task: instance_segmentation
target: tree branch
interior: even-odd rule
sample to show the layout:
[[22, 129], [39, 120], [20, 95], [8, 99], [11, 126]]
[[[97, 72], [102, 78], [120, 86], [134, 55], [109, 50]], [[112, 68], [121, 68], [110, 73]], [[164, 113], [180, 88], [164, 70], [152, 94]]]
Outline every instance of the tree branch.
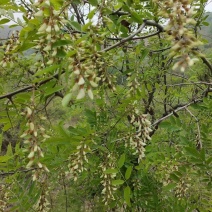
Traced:
[[0, 172], [0, 176], [4, 176], [3, 177], [5, 176], [12, 175], [16, 173], [23, 173], [21, 172], [26, 173], [32, 171], [38, 168], [32, 168], [30, 169], [25, 169], [19, 170], [8, 172]]
[[[33, 88], [34, 86], [35, 85], [30, 85], [26, 87], [25, 87], [10, 93], [8, 93], [4, 95], [0, 96], [0, 100], [6, 98], [10, 99], [15, 95], [19, 93], [21, 93], [29, 90]], [[48, 78], [44, 80], [39, 83], [36, 84], [35, 87], [39, 87], [44, 84], [50, 81], [55, 78], [58, 78], [59, 74], [58, 73], [54, 75], [53, 76]], [[61, 74], [62, 74], [65, 72], [63, 71]]]
[[[152, 37], [160, 33], [162, 31], [158, 31], [156, 32], [151, 34], [138, 37], [135, 37], [130, 40], [142, 40], [147, 38]], [[124, 38], [107, 38], [106, 36], [107, 39], [112, 40], [121, 40]]]
[[152, 124], [152, 126], [158, 126], [160, 122], [161, 122], [173, 115], [173, 114], [185, 109], [189, 106], [196, 103], [201, 102], [202, 102], [202, 99], [198, 99], [194, 100], [182, 106], [177, 107], [177, 108], [168, 114], [159, 119]]
[[210, 70], [212, 74], [212, 66], [210, 62], [204, 57], [201, 57], [201, 58], [203, 62], [203, 64], [204, 62], [209, 69], [210, 69]]
[[100, 51], [102, 52], [106, 52], [112, 49], [113, 49], [118, 46], [130, 40], [136, 35], [142, 31], [146, 25], [145, 21], [139, 28], [136, 32], [133, 33], [129, 36], [116, 43], [113, 45], [106, 48]]
[[140, 26], [138, 30], [133, 33], [129, 36], [116, 43], [115, 44], [104, 49], [99, 52], [106, 52], [126, 42], [133, 39], [133, 37], [142, 31], [145, 27], [146, 26], [154, 26], [158, 28], [159, 32], [163, 32], [164, 31], [163, 27], [159, 24], [153, 21], [149, 20], [143, 20], [143, 24]]

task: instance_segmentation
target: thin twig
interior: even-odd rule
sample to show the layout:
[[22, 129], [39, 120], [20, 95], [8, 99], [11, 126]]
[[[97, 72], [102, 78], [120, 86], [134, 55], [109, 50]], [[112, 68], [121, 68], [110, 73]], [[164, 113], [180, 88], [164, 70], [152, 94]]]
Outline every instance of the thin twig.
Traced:
[[[160, 31], [158, 32], [162, 32], [164, 31], [163, 26], [162, 26], [159, 24], [153, 21], [149, 20], [143, 20], [143, 24], [140, 26], [138, 30], [133, 33], [129, 36], [116, 43], [115, 44], [104, 49], [99, 52], [106, 52], [112, 49], [113, 49], [118, 46], [126, 42], [131, 40], [139, 33], [146, 27], [144, 26], [153, 26], [158, 27], [156, 28]], [[158, 34], [157, 32], [156, 34]]]
[[212, 85], [212, 83], [208, 82], [193, 82], [189, 83], [185, 83], [171, 84], [173, 85], [170, 84], [165, 86], [172, 87], [186, 85], [192, 85], [199, 84], [208, 85]]
[[202, 144], [201, 137], [200, 128], [199, 121], [195, 115], [187, 108], [185, 108], [188, 113], [196, 120], [197, 128], [197, 142], [196, 146], [198, 150], [199, 148], [199, 150], [202, 149]]
[[8, 172], [0, 172], [0, 176], [3, 176], [12, 175], [16, 173], [22, 173], [23, 172], [24, 173], [32, 171], [38, 168], [30, 168], [32, 169], [27, 169], [19, 170]]
[[[148, 38], [156, 35], [160, 33], [160, 31], [157, 31], [157, 32], [150, 34], [138, 37], [135, 37], [130, 40], [140, 40]], [[114, 38], [106, 37], [106, 39], [113, 40], [121, 40], [124, 38]]]
[[113, 45], [106, 48], [100, 51], [102, 52], [106, 52], [112, 49], [113, 49], [118, 46], [130, 40], [136, 35], [142, 31], [146, 25], [146, 23], [144, 22], [137, 31], [133, 33], [129, 36], [116, 43]]

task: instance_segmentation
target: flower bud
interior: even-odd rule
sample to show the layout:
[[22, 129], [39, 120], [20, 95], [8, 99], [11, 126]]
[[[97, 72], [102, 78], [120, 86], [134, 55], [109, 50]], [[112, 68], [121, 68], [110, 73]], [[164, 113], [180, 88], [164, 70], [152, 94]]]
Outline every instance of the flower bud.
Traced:
[[88, 90], [88, 96], [91, 97], [89, 98], [93, 100], [93, 93], [90, 87]]
[[97, 87], [98, 85], [98, 84], [92, 81], [90, 81], [91, 86], [93, 87]]
[[56, 32], [60, 31], [60, 29], [58, 25], [56, 25], [58, 24], [54, 25], [55, 32]]
[[38, 30], [38, 32], [45, 32], [46, 28], [47, 28], [47, 24], [45, 23], [44, 22]]
[[43, 10], [40, 10], [33, 15], [36, 17], [42, 17], [43, 15]]
[[78, 85], [83, 85], [85, 82], [84, 78], [81, 76], [79, 78]]
[[51, 33], [52, 27], [51, 29], [51, 25], [48, 25], [46, 29], [47, 34], [48, 33]]
[[28, 154], [28, 158], [30, 158], [30, 159], [34, 157], [34, 151], [31, 151], [29, 155]]
[[80, 99], [84, 98], [85, 94], [85, 92], [84, 88], [81, 88], [79, 91], [79, 92], [76, 99]]
[[28, 164], [27, 163], [26, 168], [29, 168], [33, 165], [34, 161], [32, 160], [30, 160]]

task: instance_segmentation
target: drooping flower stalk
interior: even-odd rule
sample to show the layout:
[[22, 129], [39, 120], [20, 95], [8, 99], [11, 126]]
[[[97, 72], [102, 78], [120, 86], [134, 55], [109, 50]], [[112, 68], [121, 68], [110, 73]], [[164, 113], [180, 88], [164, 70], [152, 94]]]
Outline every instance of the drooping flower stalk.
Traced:
[[36, 168], [35, 169], [33, 173], [33, 181], [38, 180], [43, 171], [48, 172], [49, 172], [48, 168], [44, 164], [40, 162], [40, 159], [44, 157], [44, 155], [43, 151], [41, 147], [41, 143], [45, 141], [46, 138], [50, 137], [45, 133], [45, 129], [35, 121], [35, 110], [34, 95], [34, 91], [33, 89], [33, 94], [31, 100], [31, 105], [28, 107], [26, 107], [25, 112], [21, 113], [26, 117], [27, 124], [26, 122], [26, 128], [22, 135], [20, 137], [24, 139], [24, 141], [25, 147], [24, 152], [28, 152], [28, 156], [26, 157], [30, 160], [26, 166], [28, 169], [32, 167]]
[[183, 73], [189, 66], [191, 66], [199, 59], [195, 57], [192, 58], [191, 54], [199, 56], [195, 48], [202, 44], [201, 42], [197, 40], [194, 34], [191, 29], [191, 26], [197, 24], [193, 17], [195, 13], [195, 8], [191, 4], [191, 0], [162, 0], [164, 1], [155, 0], [153, 1], [158, 4], [160, 9], [159, 15], [169, 20], [165, 28], [166, 31], [169, 37], [168, 38], [172, 43], [172, 47], [169, 56], [177, 59], [173, 67], [173, 71], [179, 68]]

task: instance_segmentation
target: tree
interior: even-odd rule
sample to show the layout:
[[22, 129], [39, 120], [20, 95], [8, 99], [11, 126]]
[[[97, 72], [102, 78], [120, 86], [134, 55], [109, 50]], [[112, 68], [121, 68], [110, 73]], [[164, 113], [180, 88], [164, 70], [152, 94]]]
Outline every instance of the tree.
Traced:
[[[212, 111], [211, 86], [212, 66], [201, 48], [202, 43], [198, 31], [202, 24], [206, 25], [204, 11], [207, 1], [203, 0], [163, 0], [139, 1], [133, 0], [107, 1], [90, 0], [86, 1], [40, 0], [35, 2], [22, 0], [15, 2], [11, 0], [0, 0], [1, 16], [0, 24], [5, 24], [12, 20], [16, 21], [15, 26], [22, 26], [21, 30], [14, 32], [1, 48], [1, 94], [0, 99], [1, 109], [0, 118], [2, 137], [2, 152], [0, 158], [0, 174], [2, 181], [0, 185], [1, 210], [20, 211], [117, 211], [211, 211], [211, 206], [211, 118]], [[23, 20], [14, 20], [13, 12], [23, 12]]]

